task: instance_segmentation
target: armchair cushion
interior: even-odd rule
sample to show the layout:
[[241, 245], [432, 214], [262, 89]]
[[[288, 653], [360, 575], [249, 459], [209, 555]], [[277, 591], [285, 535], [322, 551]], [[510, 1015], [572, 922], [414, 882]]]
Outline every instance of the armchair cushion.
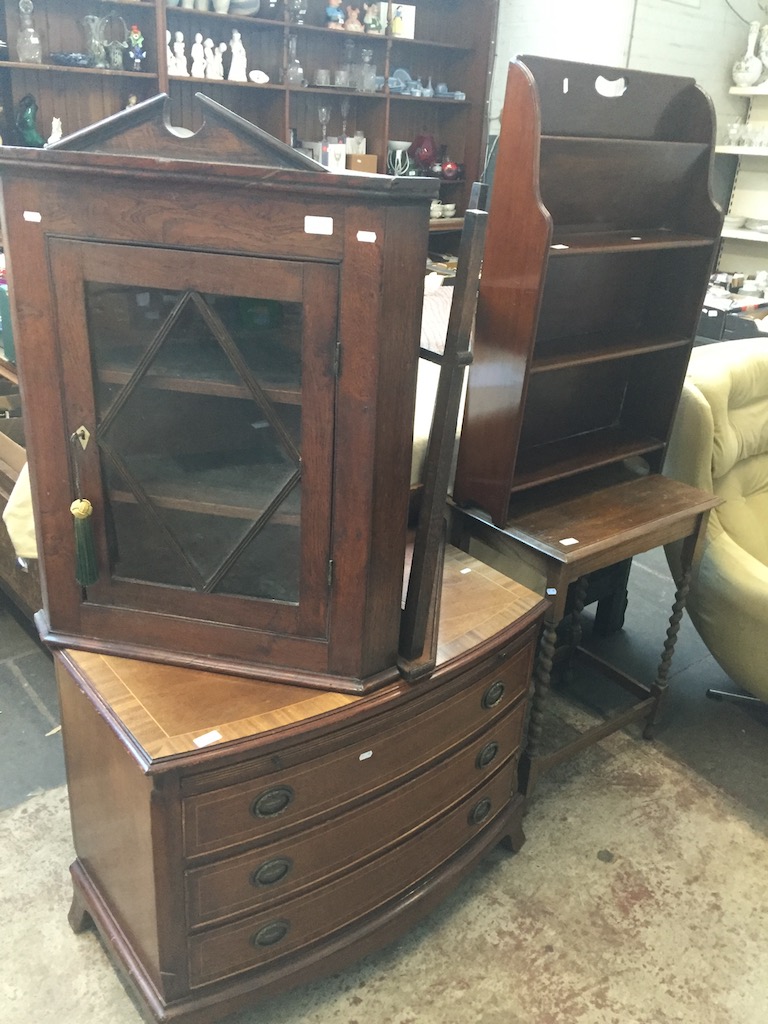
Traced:
[[[768, 698], [768, 633], [764, 627], [768, 617], [768, 339], [758, 338], [705, 346], [693, 350], [667, 453], [664, 473], [721, 496], [726, 501], [711, 513], [701, 561], [692, 582], [687, 606], [692, 622], [717, 661], [736, 683], [761, 697]], [[677, 549], [671, 545], [666, 551], [674, 575], [679, 575]]]

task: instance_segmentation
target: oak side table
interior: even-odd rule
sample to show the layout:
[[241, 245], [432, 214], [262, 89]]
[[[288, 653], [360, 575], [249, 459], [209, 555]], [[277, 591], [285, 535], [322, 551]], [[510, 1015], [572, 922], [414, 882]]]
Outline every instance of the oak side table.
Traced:
[[[721, 502], [717, 497], [654, 473], [579, 492], [563, 484], [512, 497], [513, 513], [503, 529], [494, 526], [482, 511], [452, 507], [452, 542], [462, 549], [491, 560], [494, 565], [531, 586], [531, 574], [543, 580], [550, 605], [545, 616], [533, 676], [533, 692], [526, 748], [520, 759], [520, 791], [530, 796], [541, 773], [634, 721], [646, 719], [644, 734], [649, 739], [667, 688], [667, 678], [692, 573], [696, 563], [710, 510]], [[652, 549], [682, 540], [681, 571], [656, 676], [650, 684], [642, 683], [578, 645], [581, 637], [579, 622], [590, 573]], [[541, 741], [559, 624], [563, 620], [569, 585], [577, 584], [567, 634], [566, 658], [574, 654], [586, 659], [599, 671], [638, 698], [631, 707], [580, 734], [577, 738], [552, 752], [540, 753]]]

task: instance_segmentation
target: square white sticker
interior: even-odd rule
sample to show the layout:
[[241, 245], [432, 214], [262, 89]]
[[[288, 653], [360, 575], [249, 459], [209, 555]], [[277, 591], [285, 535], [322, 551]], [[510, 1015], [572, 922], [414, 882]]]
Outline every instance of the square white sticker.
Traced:
[[214, 730], [193, 739], [193, 743], [198, 747], [204, 747], [222, 739], [221, 733], [216, 730]]
[[305, 216], [304, 223], [304, 232], [310, 234], [316, 234], [329, 236], [333, 234], [333, 217], [311, 216]]

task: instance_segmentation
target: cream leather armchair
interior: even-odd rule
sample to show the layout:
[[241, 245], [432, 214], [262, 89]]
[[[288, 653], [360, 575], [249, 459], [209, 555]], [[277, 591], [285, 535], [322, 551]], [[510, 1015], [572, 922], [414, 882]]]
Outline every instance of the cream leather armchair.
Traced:
[[[725, 502], [711, 512], [701, 563], [692, 581], [686, 608], [697, 630], [712, 655], [735, 684], [764, 701], [768, 701], [768, 336], [703, 346], [693, 350], [663, 472], [669, 476], [720, 495]], [[677, 575], [677, 551], [672, 545], [666, 551], [673, 575]]]

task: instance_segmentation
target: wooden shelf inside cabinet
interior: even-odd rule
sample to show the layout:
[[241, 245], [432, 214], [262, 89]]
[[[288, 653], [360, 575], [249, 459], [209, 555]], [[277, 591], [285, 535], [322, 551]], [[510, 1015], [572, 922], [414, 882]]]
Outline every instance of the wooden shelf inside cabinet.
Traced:
[[626, 230], [616, 231], [574, 231], [567, 228], [560, 231], [556, 231], [550, 246], [550, 257], [559, 258], [597, 253], [639, 252], [653, 250], [697, 248], [711, 248], [715, 242], [715, 238], [691, 234], [685, 234], [665, 229], [651, 229], [639, 228], [635, 231]]
[[394, 102], [427, 104], [431, 106], [446, 106], [461, 107], [465, 108], [471, 105], [470, 101], [457, 99], [446, 97], [432, 97], [416, 96], [400, 93], [389, 93], [390, 99]]
[[[247, 474], [249, 467], [241, 465], [226, 471], [209, 471], [209, 475], [215, 478], [210, 484], [206, 483], [205, 474], [198, 474], [194, 481], [194, 495], [190, 494], [190, 484], [188, 480], [173, 478], [167, 473], [153, 481], [142, 480], [143, 489], [156, 507], [213, 516], [254, 521], [264, 514], [274, 493], [266, 490], [270, 482], [262, 472], [257, 486], [249, 488]], [[301, 519], [296, 501], [292, 510], [289, 502], [285, 504], [285, 510], [274, 514], [272, 521], [276, 523], [291, 523], [298, 526]], [[114, 489], [109, 491], [109, 501], [120, 504], [135, 504], [139, 499], [131, 492]], [[157, 469], [167, 468], [167, 464]]]
[[589, 335], [580, 335], [556, 339], [548, 343], [546, 354], [534, 354], [530, 368], [531, 374], [544, 373], [569, 367], [612, 360], [627, 359], [642, 354], [674, 349], [688, 344], [688, 340], [677, 336], [648, 337], [644, 335], [618, 339], [615, 333], [606, 332]]
[[[160, 390], [172, 391], [237, 399], [247, 399], [252, 396], [245, 386], [232, 383], [188, 375], [183, 377], [169, 376], [157, 373], [147, 376], [143, 386]], [[273, 402], [280, 404], [300, 404], [301, 398], [300, 389], [288, 383], [274, 382], [261, 386], [261, 391]], [[105, 369], [99, 372], [99, 379], [102, 383], [124, 385], [129, 382], [131, 375], [127, 370]]]
[[464, 221], [464, 217], [454, 217], [452, 218], [440, 218], [430, 219], [429, 227], [430, 233], [441, 233], [461, 231]]
[[[711, 198], [709, 183], [714, 121], [711, 103], [690, 79], [535, 57], [521, 57], [509, 67], [476, 322], [475, 338], [454, 488], [456, 504], [481, 508], [500, 527], [507, 521], [514, 493], [640, 456], [647, 472], [659, 473], [722, 226], [722, 215]], [[609, 97], [600, 94], [600, 79], [625, 82], [623, 94]]]
[[[449, 43], [434, 41], [423, 39], [409, 39], [402, 37], [396, 37], [392, 36], [390, 41], [399, 47], [425, 49], [423, 50], [443, 51], [447, 53], [452, 53], [456, 55], [463, 54], [468, 54], [472, 52], [471, 47], [456, 43]], [[371, 38], [366, 35], [366, 39]]]
[[50, 74], [59, 74], [75, 76], [98, 76], [111, 78], [116, 77], [138, 80], [136, 81], [157, 79], [157, 74], [150, 72], [137, 72], [125, 70], [101, 68], [77, 67], [70, 67], [65, 65], [42, 63], [26, 63], [10, 61], [1, 63], [0, 70], [19, 71]]
[[590, 470], [620, 463], [628, 459], [646, 456], [663, 448], [665, 442], [657, 437], [639, 437], [618, 428], [608, 429], [561, 440], [526, 450], [521, 447], [518, 454], [518, 466], [512, 488], [512, 493], [573, 476], [584, 472], [586, 465]]
[[258, 84], [250, 82], [242, 82], [225, 80], [213, 82], [208, 79], [189, 76], [181, 77], [170, 76], [170, 82], [174, 85], [192, 87], [194, 91], [200, 90], [207, 91], [214, 89], [237, 90], [246, 90], [252, 93], [278, 93], [282, 95], [287, 91], [282, 84], [270, 83]]
[[282, 18], [267, 18], [229, 13], [223, 14], [213, 11], [203, 11], [168, 5], [165, 17], [169, 19], [180, 18], [179, 24], [188, 19], [200, 24], [212, 24], [225, 25], [235, 29], [244, 26], [252, 27], [259, 30], [272, 30], [282, 33], [286, 26]]

